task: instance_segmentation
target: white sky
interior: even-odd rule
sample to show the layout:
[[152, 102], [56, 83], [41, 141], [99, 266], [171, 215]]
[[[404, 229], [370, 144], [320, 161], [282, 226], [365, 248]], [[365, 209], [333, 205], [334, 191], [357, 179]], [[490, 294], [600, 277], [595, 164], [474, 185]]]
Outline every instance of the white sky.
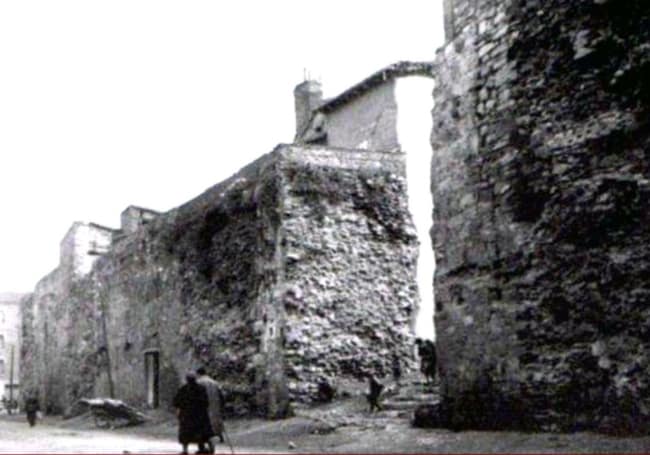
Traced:
[[304, 68], [321, 80], [326, 97], [333, 96], [384, 66], [400, 60], [432, 60], [443, 39], [442, 0], [331, 0], [320, 2], [306, 0], [166, 1], [110, 0], [55, 1], [5, 0], [0, 2], [0, 204], [3, 216], [0, 231], [0, 291], [30, 291], [39, 279], [58, 265], [59, 243], [73, 221], [91, 221], [118, 228], [120, 212], [130, 204], [166, 211], [192, 198], [282, 142], [292, 142], [294, 129], [293, 86], [302, 81]]

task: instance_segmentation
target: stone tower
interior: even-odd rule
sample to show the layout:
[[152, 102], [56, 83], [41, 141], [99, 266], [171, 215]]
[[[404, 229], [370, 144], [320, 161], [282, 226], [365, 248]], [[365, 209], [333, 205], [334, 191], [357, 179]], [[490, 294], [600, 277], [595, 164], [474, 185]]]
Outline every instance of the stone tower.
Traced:
[[624, 432], [647, 432], [650, 409], [650, 232], [650, 131], [648, 125], [649, 91], [650, 4], [644, 1], [502, 0], [449, 0], [445, 1], [447, 44], [438, 51], [433, 136], [434, 247], [436, 255], [436, 327], [442, 382], [443, 408], [452, 426], [480, 428], [577, 429]]

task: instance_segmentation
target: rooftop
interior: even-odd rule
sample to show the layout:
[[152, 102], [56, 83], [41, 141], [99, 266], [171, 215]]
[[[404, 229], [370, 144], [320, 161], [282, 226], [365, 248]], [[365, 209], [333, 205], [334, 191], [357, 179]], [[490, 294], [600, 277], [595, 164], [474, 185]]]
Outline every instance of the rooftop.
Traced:
[[377, 86], [391, 79], [408, 76], [420, 76], [433, 77], [434, 67], [434, 62], [421, 62], [401, 61], [382, 68], [365, 79], [349, 88], [337, 96], [326, 101], [322, 105], [318, 107], [316, 111], [324, 113], [332, 112], [340, 106], [362, 95]]

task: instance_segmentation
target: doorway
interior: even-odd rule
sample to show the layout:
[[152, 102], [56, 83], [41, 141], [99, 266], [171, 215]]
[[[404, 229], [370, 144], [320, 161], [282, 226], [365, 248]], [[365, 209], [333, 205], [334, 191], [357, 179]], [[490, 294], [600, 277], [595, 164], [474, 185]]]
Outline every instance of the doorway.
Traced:
[[145, 358], [145, 374], [146, 394], [146, 398], [148, 406], [153, 409], [159, 406], [159, 350], [150, 350], [144, 352]]

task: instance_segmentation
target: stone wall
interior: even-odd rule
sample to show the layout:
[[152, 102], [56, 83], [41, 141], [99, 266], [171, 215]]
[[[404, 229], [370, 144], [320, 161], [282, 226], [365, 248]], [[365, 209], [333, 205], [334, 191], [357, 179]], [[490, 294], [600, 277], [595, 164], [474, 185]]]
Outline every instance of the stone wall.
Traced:
[[80, 316], [74, 309], [76, 283], [88, 273], [99, 256], [109, 248], [115, 231], [106, 227], [91, 223], [75, 222], [67, 232], [60, 244], [60, 262], [58, 267], [38, 282], [32, 295], [22, 300], [23, 323], [21, 336], [25, 342], [20, 353], [27, 370], [23, 376], [23, 390], [29, 393], [37, 393], [44, 409], [50, 413], [60, 413], [66, 411], [66, 397], [70, 387], [69, 382], [74, 375], [69, 362], [67, 348], [73, 343], [76, 327], [73, 322]]
[[64, 237], [60, 246], [60, 267], [64, 269], [69, 276], [74, 276], [85, 275], [90, 271], [97, 256], [106, 252], [109, 248], [112, 242], [115, 230], [97, 224], [91, 223], [75, 222]]
[[27, 294], [20, 300], [21, 316], [19, 337], [21, 341], [20, 345], [19, 360], [21, 363], [21, 393], [33, 393], [39, 391], [36, 387], [36, 380], [37, 376], [36, 361], [37, 354], [34, 325], [34, 301], [33, 294]]
[[344, 388], [346, 380], [357, 380], [369, 372], [390, 376], [393, 356], [402, 357], [404, 370], [412, 367], [413, 325], [419, 302], [415, 277], [418, 242], [414, 226], [408, 215], [404, 158], [403, 154], [377, 153], [314, 147], [310, 149], [292, 148], [285, 151], [282, 166], [285, 181], [282, 230], [286, 261], [284, 273], [285, 344], [289, 389], [293, 395], [310, 401], [315, 397], [319, 381]]
[[130, 234], [136, 231], [141, 226], [145, 225], [155, 218], [156, 218], [159, 212], [153, 210], [131, 205], [124, 210], [120, 216], [121, 224], [121, 230], [123, 234]]
[[23, 366], [22, 388], [27, 393], [37, 393], [43, 409], [48, 412], [62, 412], [58, 397], [63, 391], [61, 361], [62, 351], [61, 347], [62, 337], [66, 337], [65, 326], [65, 319], [59, 319], [60, 315], [65, 318], [66, 313], [61, 311], [59, 303], [64, 299], [66, 283], [70, 283], [70, 277], [64, 273], [62, 268], [57, 268], [39, 281], [34, 289], [34, 293], [21, 301], [23, 324], [22, 334], [23, 346], [21, 350], [21, 362]]
[[[393, 354], [403, 354], [405, 368], [410, 367], [411, 315], [416, 311], [415, 262], [417, 242], [406, 207], [403, 155], [289, 146], [281, 146], [181, 207], [162, 214], [119, 240], [96, 262], [90, 274], [64, 282], [58, 274], [45, 282], [66, 288], [49, 294], [37, 291], [26, 306], [25, 333], [34, 346], [25, 348], [24, 355], [40, 358], [50, 371], [42, 386], [55, 403], [50, 409], [74, 413], [76, 400], [87, 395], [105, 396], [111, 394], [139, 407], [146, 403], [144, 352], [158, 351], [160, 360], [160, 403], [168, 407], [185, 371], [203, 364], [224, 387], [230, 413], [280, 417], [290, 412], [290, 401], [311, 401], [317, 398], [318, 383], [323, 380], [358, 380], [365, 371], [389, 372]], [[63, 331], [55, 345], [61, 354], [52, 356], [46, 338]], [[306, 326], [313, 328], [305, 338]], [[53, 386], [59, 393], [49, 393]]]
[[443, 400], [452, 424], [458, 427], [572, 429], [587, 428], [619, 432], [646, 431], [650, 402], [648, 342], [647, 279], [650, 255], [644, 245], [648, 243], [648, 172], [647, 83], [650, 7], [643, 2], [584, 1], [485, 1], [464, 2], [471, 12], [465, 25], [455, 21], [455, 37], [438, 53], [433, 135], [434, 225], [436, 260], [436, 327], [441, 366]]

